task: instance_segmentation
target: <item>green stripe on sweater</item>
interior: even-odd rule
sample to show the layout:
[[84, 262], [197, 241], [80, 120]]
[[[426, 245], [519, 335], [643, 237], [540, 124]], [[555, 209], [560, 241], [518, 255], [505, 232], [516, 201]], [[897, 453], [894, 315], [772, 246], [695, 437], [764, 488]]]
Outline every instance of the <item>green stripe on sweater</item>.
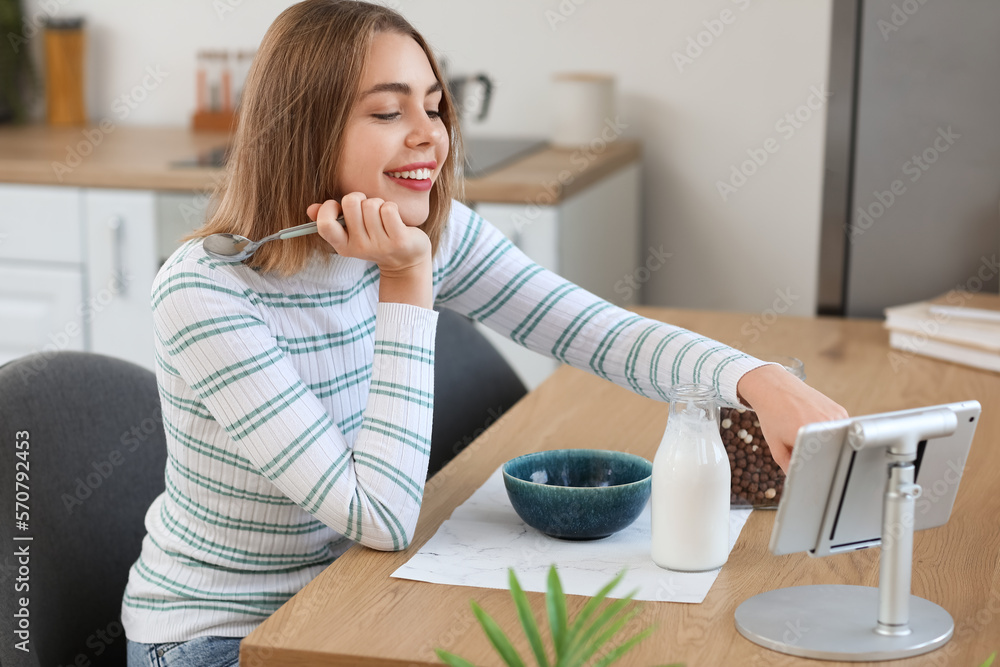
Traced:
[[566, 283], [546, 295], [529, 314], [511, 333], [511, 339], [524, 344], [527, 338], [537, 326], [558, 302], [571, 293], [580, 289], [573, 285]]
[[266, 464], [262, 468], [263, 474], [274, 480], [288, 469], [292, 463], [333, 426], [326, 415], [321, 415], [317, 420], [284, 448]]
[[245, 471], [260, 475], [259, 470], [247, 459], [231, 452], [195, 438], [186, 433], [170, 422], [164, 414], [163, 419], [164, 428], [168, 438], [172, 437], [176, 442], [188, 449], [199, 454]]
[[174, 468], [176, 472], [192, 483], [206, 489], [227, 497], [238, 500], [278, 506], [291, 506], [296, 504], [287, 497], [250, 492], [244, 489], [225, 484], [205, 475], [201, 474], [182, 464], [168, 449], [168, 464]]
[[226, 366], [210, 374], [204, 378], [190, 385], [191, 389], [203, 399], [233, 383], [243, 378], [270, 367], [285, 357], [278, 348], [270, 348], [254, 356]]
[[651, 323], [647, 328], [642, 331], [633, 343], [627, 355], [624, 370], [624, 374], [630, 386], [636, 393], [643, 394], [642, 388], [636, 371], [640, 354], [645, 342], [652, 333], [661, 326], [657, 323]]
[[400, 523], [388, 508], [382, 508], [378, 502], [372, 500], [371, 506], [382, 520], [389, 532], [395, 550], [400, 550], [408, 546], [405, 532]]
[[422, 487], [400, 470], [386, 461], [378, 457], [362, 452], [355, 452], [354, 458], [356, 465], [363, 465], [378, 472], [398, 485], [402, 483], [401, 488], [419, 505], [422, 500]]
[[338, 457], [323, 476], [319, 479], [310, 492], [303, 500], [301, 504], [305, 510], [311, 513], [317, 513], [329, 492], [340, 477], [348, 469], [351, 458], [351, 450], [345, 450]]
[[165, 505], [161, 505], [160, 516], [164, 526], [172, 535], [192, 548], [200, 550], [208, 554], [234, 562], [249, 565], [303, 565], [307, 562], [314, 562], [320, 554], [328, 554], [328, 547], [324, 546], [316, 551], [305, 554], [277, 554], [244, 550], [217, 543], [195, 534], [167, 512]]
[[470, 211], [467, 227], [459, 244], [449, 263], [445, 266], [435, 271], [433, 275], [433, 282], [437, 283], [454, 273], [466, 260], [483, 228], [484, 220], [473, 211]]
[[431, 443], [430, 439], [410, 430], [406, 429], [395, 424], [387, 421], [371, 417], [365, 417], [362, 424], [362, 428], [366, 428], [398, 440], [412, 447], [418, 451], [425, 454], [429, 454]]
[[607, 334], [602, 339], [590, 360], [590, 365], [595, 374], [605, 379], [609, 379], [607, 374], [604, 370], [604, 365], [607, 355], [613, 344], [625, 329], [635, 322], [641, 321], [641, 317], [637, 315], [633, 315], [615, 324]]
[[568, 363], [566, 355], [572, 343], [583, 328], [588, 323], [597, 315], [604, 310], [612, 308], [611, 304], [604, 302], [595, 302], [586, 308], [574, 318], [569, 327], [565, 329], [557, 340], [551, 351], [556, 358], [564, 362]]
[[262, 605], [275, 605], [279, 606], [292, 597], [293, 593], [265, 592], [224, 592], [198, 589], [181, 583], [166, 577], [154, 571], [139, 558], [135, 566], [135, 571], [145, 580], [179, 596], [207, 601], [227, 602], [232, 601], [240, 602], [244, 601], [248, 604], [254, 603]]
[[469, 317], [476, 320], [483, 321], [504, 306], [531, 278], [544, 270], [540, 265], [530, 265], [525, 267], [517, 274], [495, 295], [481, 307], [470, 312]]
[[258, 610], [234, 603], [229, 604], [188, 599], [184, 602], [170, 601], [153, 598], [134, 596], [126, 593], [123, 597], [124, 604], [132, 608], [139, 609], [162, 611], [168, 611], [178, 609], [186, 609], [235, 612], [258, 618], [266, 618], [273, 614], [280, 604], [269, 610]]
[[467, 274], [455, 285], [449, 290], [443, 290], [438, 296], [437, 300], [440, 304], [453, 299], [463, 294], [473, 287], [487, 272], [494, 265], [508, 252], [515, 246], [508, 240], [504, 239], [489, 251], [484, 259], [477, 264], [475, 271]]
[[304, 523], [292, 524], [285, 524], [251, 521], [224, 515], [196, 502], [185, 495], [167, 475], [166, 482], [166, 491], [169, 497], [182, 509], [195, 518], [208, 524], [235, 531], [263, 533], [275, 535], [298, 535], [311, 534], [327, 528], [323, 523], [315, 519]]

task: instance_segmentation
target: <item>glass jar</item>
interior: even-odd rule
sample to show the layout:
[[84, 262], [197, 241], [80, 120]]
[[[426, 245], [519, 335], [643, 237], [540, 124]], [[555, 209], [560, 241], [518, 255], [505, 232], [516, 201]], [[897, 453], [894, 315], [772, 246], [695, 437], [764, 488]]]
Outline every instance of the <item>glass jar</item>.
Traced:
[[[732, 469], [730, 502], [733, 507], [751, 507], [765, 509], [776, 509], [779, 503], [785, 480], [785, 474], [774, 460], [760, 427], [760, 423], [755, 412], [746, 409], [722, 408], [720, 412], [720, 434]], [[758, 357], [763, 360], [776, 362], [801, 380], [806, 380], [803, 361], [793, 357], [776, 355], [765, 355]]]
[[653, 462], [651, 502], [651, 557], [658, 566], [676, 571], [706, 571], [721, 567], [729, 556], [730, 468], [719, 430], [719, 397], [714, 388], [703, 384], [675, 385], [669, 395], [670, 405], [667, 426]]

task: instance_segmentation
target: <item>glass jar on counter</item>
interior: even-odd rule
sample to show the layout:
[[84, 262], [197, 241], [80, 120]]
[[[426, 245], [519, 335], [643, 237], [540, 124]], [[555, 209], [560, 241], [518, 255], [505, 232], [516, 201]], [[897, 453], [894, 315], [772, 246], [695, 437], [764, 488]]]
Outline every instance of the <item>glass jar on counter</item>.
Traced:
[[[749, 409], [721, 408], [720, 413], [720, 433], [732, 468], [731, 487], [731, 506], [776, 509], [779, 503], [785, 480], [785, 474], [774, 460], [762, 432], [756, 413]], [[760, 359], [778, 363], [801, 380], [806, 380], [803, 362], [795, 357], [775, 355], [760, 355]]]

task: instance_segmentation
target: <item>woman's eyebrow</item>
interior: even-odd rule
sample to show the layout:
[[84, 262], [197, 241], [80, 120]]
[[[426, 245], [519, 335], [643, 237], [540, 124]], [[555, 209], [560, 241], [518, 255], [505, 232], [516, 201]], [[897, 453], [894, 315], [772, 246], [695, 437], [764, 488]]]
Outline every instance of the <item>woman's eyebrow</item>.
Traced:
[[[383, 83], [377, 84], [362, 94], [362, 98], [366, 97], [372, 94], [383, 92], [391, 92], [406, 95], [412, 94], [412, 89], [408, 84], [400, 82], [393, 82], [389, 83]], [[426, 96], [442, 90], [442, 85], [439, 81], [435, 81], [426, 91]]]

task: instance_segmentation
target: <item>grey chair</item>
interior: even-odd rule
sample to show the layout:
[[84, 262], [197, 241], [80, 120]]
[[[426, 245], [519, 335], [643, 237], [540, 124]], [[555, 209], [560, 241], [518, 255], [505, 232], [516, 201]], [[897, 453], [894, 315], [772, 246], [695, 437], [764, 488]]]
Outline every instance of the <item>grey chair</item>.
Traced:
[[[0, 644], [0, 663], [5, 667], [83, 664], [120, 666], [126, 664], [126, 640], [120, 621], [121, 600], [130, 567], [139, 555], [144, 531], [144, 515], [153, 499], [163, 491], [166, 450], [155, 374], [123, 360], [87, 353], [66, 351], [22, 357], [0, 367], [0, 543], [4, 544], [0, 577], [0, 626], [4, 639]], [[17, 651], [15, 631], [21, 596], [27, 598], [29, 652]], [[16, 523], [15, 512], [27, 512], [25, 531]], [[14, 553], [27, 548], [26, 564]], [[26, 499], [27, 510], [15, 502]]]
[[435, 358], [435, 402], [430, 460], [428, 473], [429, 477], [438, 471], [502, 414], [527, 393], [525, 386], [503, 357], [475, 327], [471, 320], [450, 310], [444, 309], [439, 311]]

